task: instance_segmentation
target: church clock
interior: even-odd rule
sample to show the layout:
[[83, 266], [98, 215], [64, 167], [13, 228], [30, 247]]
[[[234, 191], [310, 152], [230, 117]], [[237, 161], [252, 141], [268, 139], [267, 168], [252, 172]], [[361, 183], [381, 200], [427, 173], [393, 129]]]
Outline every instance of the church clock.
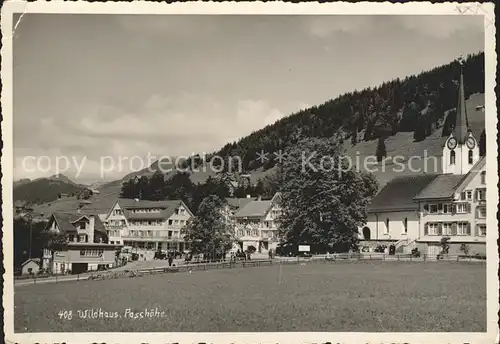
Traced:
[[473, 149], [474, 148], [476, 143], [474, 138], [472, 137], [468, 137], [466, 143], [466, 144], [469, 149]]
[[453, 150], [454, 149], [456, 148], [457, 144], [457, 140], [453, 137], [451, 137], [448, 141], [447, 145], [449, 149]]

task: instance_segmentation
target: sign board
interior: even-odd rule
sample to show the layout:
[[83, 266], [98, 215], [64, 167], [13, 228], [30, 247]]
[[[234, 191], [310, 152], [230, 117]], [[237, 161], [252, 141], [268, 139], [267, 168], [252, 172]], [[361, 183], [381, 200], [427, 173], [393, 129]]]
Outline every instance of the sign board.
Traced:
[[308, 245], [299, 245], [298, 248], [299, 252], [310, 252], [310, 246]]

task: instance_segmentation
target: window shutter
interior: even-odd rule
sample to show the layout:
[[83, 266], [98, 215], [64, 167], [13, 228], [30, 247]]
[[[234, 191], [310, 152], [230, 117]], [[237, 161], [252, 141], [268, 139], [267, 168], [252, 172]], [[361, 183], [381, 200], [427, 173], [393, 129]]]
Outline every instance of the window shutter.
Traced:
[[453, 235], [457, 235], [457, 223], [452, 223], [451, 228], [451, 234]]
[[442, 234], [442, 227], [443, 229], [442, 223], [439, 223], [438, 226], [437, 233], [440, 237]]
[[474, 193], [474, 200], [472, 201], [477, 202], [479, 197], [478, 196], [478, 190], [475, 190]]
[[479, 225], [476, 225], [475, 227], [475, 231], [474, 236], [477, 236], [475, 237], [479, 236]]
[[424, 226], [424, 235], [428, 235], [428, 224], [427, 222]]
[[467, 203], [467, 212], [470, 213], [471, 213], [472, 206], [471, 203]]
[[467, 235], [471, 235], [471, 224], [469, 223], [467, 223], [466, 232]]
[[457, 206], [456, 204], [452, 204], [451, 206], [451, 210], [452, 214], [456, 214], [457, 210]]

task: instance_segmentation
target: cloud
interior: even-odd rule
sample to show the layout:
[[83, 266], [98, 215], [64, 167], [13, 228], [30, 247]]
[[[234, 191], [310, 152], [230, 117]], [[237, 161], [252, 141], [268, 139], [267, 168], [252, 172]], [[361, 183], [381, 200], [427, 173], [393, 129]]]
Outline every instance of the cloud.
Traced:
[[163, 36], [170, 35], [183, 37], [204, 34], [212, 34], [217, 28], [216, 22], [210, 16], [196, 15], [121, 15], [117, 16], [112, 16], [112, 20], [115, 20], [119, 27], [128, 31], [140, 34], [144, 34], [158, 36]]
[[365, 34], [369, 31], [374, 31], [389, 32], [392, 30], [407, 30], [441, 39], [447, 38], [460, 31], [483, 31], [483, 16], [475, 15], [371, 15], [333, 15], [329, 16], [312, 16], [305, 21], [305, 29], [310, 35], [321, 38], [327, 38], [337, 33], [361, 34]]
[[414, 16], [394, 17], [398, 25], [411, 31], [416, 31], [428, 36], [432, 36], [441, 39], [446, 39], [461, 31], [468, 32], [484, 32], [484, 21], [483, 16], [469, 15], [434, 16], [424, 15]]
[[306, 29], [311, 35], [321, 38], [326, 38], [330, 36], [334, 33], [342, 32], [347, 33], [353, 33], [362, 31], [369, 27], [373, 20], [373, 16], [344, 15], [331, 15], [329, 16], [311, 16], [305, 21]]
[[[46, 156], [54, 162], [57, 156], [64, 156], [71, 160], [81, 161], [85, 156], [86, 160], [80, 178], [100, 178], [99, 160], [104, 159], [112, 159], [115, 163], [121, 159], [130, 159], [137, 156], [133, 170], [145, 168], [148, 164], [138, 164], [139, 160], [146, 161], [146, 156], [188, 156], [196, 152], [211, 153], [231, 141], [249, 134], [284, 117], [284, 112], [263, 100], [245, 99], [232, 103], [222, 103], [212, 96], [183, 93], [167, 96], [157, 94], [152, 95], [135, 111], [108, 105], [98, 105], [81, 109], [79, 115], [58, 118], [50, 117], [39, 118], [37, 124], [39, 131], [23, 138], [25, 144], [36, 148], [16, 150], [15, 178], [30, 178], [39, 177], [40, 173], [25, 171], [21, 165], [22, 157], [27, 155]], [[108, 178], [118, 178], [131, 171], [131, 166], [127, 165], [108, 172]], [[40, 172], [44, 175], [56, 174], [55, 169]], [[76, 169], [61, 172], [73, 176]]]

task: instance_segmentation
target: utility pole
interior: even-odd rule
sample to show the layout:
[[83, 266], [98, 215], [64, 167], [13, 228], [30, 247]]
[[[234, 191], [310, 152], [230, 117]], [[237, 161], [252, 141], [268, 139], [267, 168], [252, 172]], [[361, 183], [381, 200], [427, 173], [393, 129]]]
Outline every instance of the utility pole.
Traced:
[[29, 259], [31, 259], [32, 255], [32, 225], [33, 217], [32, 213], [33, 209], [29, 207], [28, 206], [25, 210], [27, 211], [26, 217], [28, 221], [29, 231]]

